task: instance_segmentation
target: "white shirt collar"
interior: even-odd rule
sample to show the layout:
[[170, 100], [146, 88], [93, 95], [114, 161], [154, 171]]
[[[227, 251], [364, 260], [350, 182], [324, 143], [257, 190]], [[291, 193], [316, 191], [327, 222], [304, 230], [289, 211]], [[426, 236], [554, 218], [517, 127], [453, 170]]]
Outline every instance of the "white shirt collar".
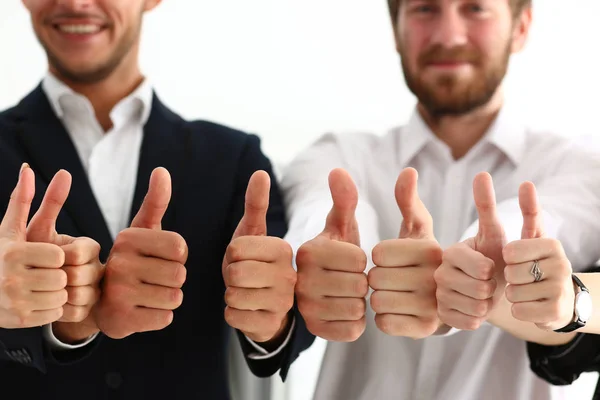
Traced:
[[[75, 92], [51, 73], [47, 73], [42, 82], [42, 88], [49, 100], [52, 108], [58, 118], [63, 118], [65, 114], [69, 112], [70, 104], [64, 99], [76, 99], [90, 106], [89, 100], [82, 95]], [[148, 79], [145, 79], [130, 95], [120, 101], [111, 112], [111, 117], [113, 117], [113, 111], [127, 107], [136, 107], [139, 113], [140, 122], [143, 126], [147, 121], [150, 115], [153, 98], [153, 89]]]
[[[524, 156], [526, 144], [526, 128], [521, 119], [516, 113], [510, 111], [509, 107], [505, 105], [501, 110], [481, 141], [491, 144], [504, 153], [511, 161], [514, 165], [519, 165]], [[415, 108], [408, 123], [405, 128], [401, 131], [399, 143], [399, 156], [402, 165], [407, 166], [415, 156], [419, 154], [428, 143], [438, 143], [446, 147], [435, 135], [427, 125], [416, 108]]]

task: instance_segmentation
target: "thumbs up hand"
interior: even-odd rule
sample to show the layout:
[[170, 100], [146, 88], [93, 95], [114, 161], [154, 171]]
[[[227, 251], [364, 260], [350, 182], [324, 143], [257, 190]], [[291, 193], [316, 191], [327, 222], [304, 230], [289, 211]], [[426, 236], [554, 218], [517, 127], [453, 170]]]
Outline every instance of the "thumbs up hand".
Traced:
[[[63, 306], [67, 303], [68, 295], [66, 288], [68, 275], [61, 269], [65, 261], [65, 253], [58, 245], [49, 243], [27, 243], [27, 223], [30, 209], [35, 190], [34, 172], [25, 163], [21, 169], [19, 180], [14, 190], [0, 227], [0, 327], [6, 329], [34, 327], [49, 324], [63, 317]], [[48, 207], [47, 199], [43, 200], [42, 207]]]
[[361, 247], [355, 212], [358, 201], [358, 194], [356, 186], [347, 172], [340, 169], [332, 170], [328, 179], [333, 202], [332, 208], [326, 219], [326, 225], [322, 233], [312, 240], [301, 246], [297, 253], [298, 281], [296, 287], [298, 306], [310, 332], [325, 339], [335, 341], [356, 341], [364, 331], [366, 326], [366, 296], [368, 292], [368, 282], [365, 273], [367, 258]]
[[[573, 321], [574, 317], [575, 292], [572, 276], [572, 267], [566, 256], [561, 243], [557, 240], [545, 238], [535, 186], [530, 182], [526, 182], [521, 185], [519, 192], [519, 201], [523, 216], [522, 240], [511, 242], [504, 249], [503, 254], [506, 265], [504, 273], [508, 285], [505, 292], [507, 300], [512, 304], [512, 314], [515, 319], [534, 323], [543, 330], [556, 330], [564, 327]], [[536, 282], [534, 270], [534, 262], [538, 266], [540, 274]]]
[[477, 235], [453, 246], [444, 251], [442, 264], [435, 273], [435, 279], [437, 286], [438, 313], [442, 321], [448, 325], [461, 329], [470, 330], [475, 330], [488, 318], [491, 311], [504, 292], [505, 283], [504, 278], [504, 269], [505, 265], [502, 255], [502, 251], [506, 241], [504, 231], [496, 212], [496, 202], [492, 179], [488, 173], [480, 173], [475, 178], [473, 185], [474, 198], [479, 218], [479, 229]]
[[399, 238], [381, 242], [373, 249], [372, 256], [375, 267], [369, 271], [368, 279], [370, 287], [375, 291], [370, 296], [371, 307], [376, 314], [375, 321], [379, 329], [388, 335], [410, 337], [416, 339], [427, 337], [436, 332], [441, 326], [437, 313], [434, 273], [441, 262], [442, 250], [434, 237], [432, 217], [418, 196], [417, 185], [418, 172], [410, 167], [401, 172], [396, 184], [395, 193], [397, 202], [403, 217]]
[[161, 230], [161, 222], [171, 198], [171, 179], [169, 173], [163, 168], [157, 168], [152, 173], [148, 192], [140, 209], [133, 221], [131, 227], [120, 232], [116, 239], [106, 264], [101, 300], [94, 310], [95, 320], [101, 331], [111, 338], [118, 339], [128, 336], [134, 333], [159, 330], [169, 326], [173, 319], [173, 311], [180, 306], [183, 300], [182, 288], [186, 277], [186, 269], [184, 265], [187, 260], [188, 250], [186, 242], [179, 234]]
[[102, 277], [104, 268], [99, 259], [100, 245], [94, 240], [84, 237], [75, 238], [67, 235], [59, 235], [56, 230], [56, 220], [68, 196], [71, 185], [71, 175], [62, 169], [55, 176], [48, 187], [41, 205], [39, 209], [33, 217], [27, 229], [27, 241], [32, 242], [37, 242], [53, 244], [59, 246], [64, 252], [65, 258], [62, 270], [67, 274], [67, 283], [66, 290], [68, 294], [68, 301], [63, 307], [63, 315], [59, 321], [55, 322], [52, 326], [55, 336], [65, 343], [73, 343], [84, 339], [99, 331], [90, 315], [90, 311], [100, 296], [99, 282]]
[[269, 205], [270, 181], [269, 175], [263, 171], [257, 171], [251, 178], [247, 188], [244, 215], [239, 224], [227, 249], [223, 262], [223, 275], [226, 288], [225, 297], [226, 307], [225, 318], [229, 325], [241, 331], [253, 341], [272, 344], [285, 337], [284, 333], [288, 332], [291, 319], [288, 315], [294, 304], [294, 288], [296, 281], [296, 272], [292, 265], [293, 253], [290, 245], [280, 238], [267, 236], [267, 213]]

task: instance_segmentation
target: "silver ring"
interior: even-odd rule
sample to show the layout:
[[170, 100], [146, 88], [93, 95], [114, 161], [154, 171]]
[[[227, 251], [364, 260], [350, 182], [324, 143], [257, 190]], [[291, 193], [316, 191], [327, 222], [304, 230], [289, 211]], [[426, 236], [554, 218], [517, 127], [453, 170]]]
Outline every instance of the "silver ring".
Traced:
[[542, 280], [543, 275], [544, 275], [539, 266], [539, 260], [534, 260], [532, 267], [530, 271], [531, 275], [533, 275], [534, 279], [534, 282], [538, 282]]

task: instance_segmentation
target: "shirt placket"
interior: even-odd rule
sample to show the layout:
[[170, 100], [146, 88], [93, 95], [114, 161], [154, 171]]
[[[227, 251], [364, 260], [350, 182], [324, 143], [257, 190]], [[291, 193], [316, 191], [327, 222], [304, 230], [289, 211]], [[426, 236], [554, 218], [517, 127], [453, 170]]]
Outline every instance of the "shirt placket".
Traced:
[[[445, 165], [444, 182], [441, 192], [442, 198], [440, 202], [440, 219], [436, 223], [440, 225], [438, 241], [444, 249], [455, 243], [461, 237], [463, 226], [464, 201], [462, 194], [466, 190], [465, 185], [466, 168], [464, 162], [451, 162]], [[443, 338], [432, 337], [423, 341], [413, 400], [435, 400], [439, 387], [439, 377], [445, 351]]]

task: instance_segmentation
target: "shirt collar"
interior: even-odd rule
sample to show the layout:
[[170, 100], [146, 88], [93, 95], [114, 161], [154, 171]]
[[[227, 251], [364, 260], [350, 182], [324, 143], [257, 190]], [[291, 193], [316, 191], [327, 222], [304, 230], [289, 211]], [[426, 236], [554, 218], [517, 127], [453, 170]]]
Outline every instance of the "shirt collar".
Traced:
[[[515, 165], [519, 165], [524, 156], [526, 144], [526, 128], [518, 113], [512, 111], [505, 104], [481, 141], [489, 143], [494, 146], [508, 157]], [[408, 166], [412, 160], [416, 156], [430, 143], [434, 143], [438, 142], [447, 148], [435, 135], [427, 125], [416, 108], [415, 108], [406, 126], [401, 132], [399, 142], [400, 146], [399, 151], [399, 157], [401, 165]]]
[[[52, 108], [57, 117], [63, 118], [67, 110], [62, 99], [70, 97], [80, 99], [90, 103], [84, 96], [75, 92], [51, 73], [47, 73], [42, 82], [42, 88], [49, 100]], [[130, 95], [123, 99], [116, 105], [114, 109], [118, 108], [122, 105], [137, 101], [140, 112], [140, 121], [143, 126], [149, 118], [151, 110], [153, 97], [153, 89], [148, 79], [145, 79]]]

